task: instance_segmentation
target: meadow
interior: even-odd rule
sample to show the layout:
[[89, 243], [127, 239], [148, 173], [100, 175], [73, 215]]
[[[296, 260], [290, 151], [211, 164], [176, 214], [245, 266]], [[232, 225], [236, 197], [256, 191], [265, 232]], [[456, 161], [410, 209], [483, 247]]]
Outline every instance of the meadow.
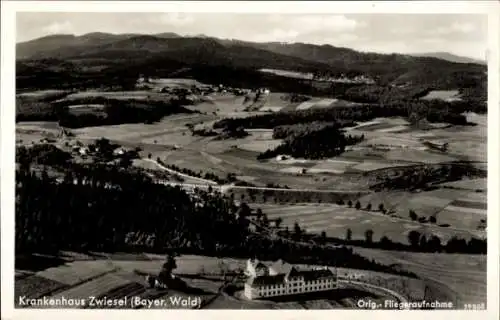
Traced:
[[432, 90], [425, 96], [420, 99], [432, 100], [430, 99], [451, 100], [460, 100], [459, 90]]
[[[322, 297], [311, 297], [300, 302], [294, 301], [250, 301], [226, 294], [217, 296], [218, 291], [222, 284], [222, 275], [226, 272], [241, 272], [245, 267], [246, 259], [220, 258], [192, 255], [183, 255], [176, 258], [177, 267], [173, 273], [186, 282], [191, 290], [208, 302], [207, 309], [328, 309], [342, 307], [357, 307], [351, 300], [358, 296], [366, 296], [376, 299], [395, 299], [388, 291], [408, 297], [422, 297], [422, 285], [419, 280], [364, 270], [337, 268], [337, 272], [341, 280], [338, 290]], [[69, 261], [64, 264], [33, 273], [22, 279], [16, 279], [16, 295], [23, 294], [33, 298], [43, 295], [80, 299], [90, 296], [116, 298], [139, 296], [146, 298], [154, 295], [158, 298], [174, 295], [193, 296], [191, 293], [171, 291], [159, 295], [145, 288], [144, 278], [139, 274], [156, 274], [162, 267], [164, 256], [153, 254], [131, 255], [125, 258], [117, 254], [104, 254], [105, 260]], [[316, 266], [306, 265], [296, 265], [300, 268], [310, 268]], [[263, 261], [268, 265], [272, 261]], [[352, 284], [348, 281], [359, 281]], [[30, 285], [37, 282], [36, 286]]]
[[[438, 287], [444, 292], [448, 291], [451, 296], [456, 296], [459, 303], [486, 303], [486, 284], [487, 280], [486, 269], [486, 263], [487, 259], [486, 255], [447, 254], [427, 253], [401, 252], [361, 248], [354, 248], [354, 251], [381, 263], [395, 264], [404, 269], [414, 272], [422, 278], [426, 284], [432, 288]], [[464, 305], [458, 305], [460, 309]]]
[[[272, 220], [279, 218], [283, 219], [283, 227], [287, 227], [293, 232], [294, 223], [298, 223], [305, 232], [319, 234], [324, 231], [328, 237], [333, 237], [342, 239], [346, 238], [347, 229], [352, 230], [352, 240], [364, 240], [366, 230], [373, 230], [373, 241], [378, 241], [385, 236], [395, 242], [408, 244], [408, 234], [412, 229], [428, 236], [437, 235], [443, 244], [455, 235], [467, 239], [474, 237], [485, 236], [485, 232], [476, 230], [465, 222], [461, 222], [460, 212], [455, 212], [454, 224], [449, 227], [441, 227], [437, 224], [423, 223], [416, 221], [411, 221], [408, 215], [408, 211], [400, 212], [399, 210], [408, 206], [407, 202], [402, 202], [400, 207], [394, 207], [395, 215], [385, 215], [378, 211], [378, 203], [372, 203], [373, 209], [369, 211], [331, 204], [301, 204], [287, 205], [265, 204], [253, 204], [253, 208], [260, 208]], [[444, 210], [435, 206], [430, 206], [425, 210], [429, 213]], [[422, 215], [419, 207], [415, 210]], [[440, 220], [438, 212], [437, 217], [439, 224]], [[477, 217], [477, 223], [481, 220]], [[363, 203], [363, 207], [367, 205]]]

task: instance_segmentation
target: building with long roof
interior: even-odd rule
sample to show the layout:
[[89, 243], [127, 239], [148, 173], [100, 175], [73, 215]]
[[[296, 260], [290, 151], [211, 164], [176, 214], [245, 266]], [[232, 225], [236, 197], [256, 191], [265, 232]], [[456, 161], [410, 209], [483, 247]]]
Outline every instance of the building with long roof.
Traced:
[[268, 266], [256, 259], [248, 259], [245, 273], [248, 277], [245, 287], [244, 292], [245, 297], [249, 299], [257, 299], [274, 297], [317, 292], [332, 290], [337, 287], [337, 274], [327, 267], [304, 270], [298, 268], [281, 260], [276, 261], [273, 265]]

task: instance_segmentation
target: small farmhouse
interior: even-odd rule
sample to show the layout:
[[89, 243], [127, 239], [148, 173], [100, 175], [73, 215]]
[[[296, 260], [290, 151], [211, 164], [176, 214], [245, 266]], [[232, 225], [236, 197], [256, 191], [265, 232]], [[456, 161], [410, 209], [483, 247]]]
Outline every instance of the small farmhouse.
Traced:
[[326, 267], [317, 269], [305, 270], [300, 270], [293, 266], [281, 260], [277, 261], [269, 267], [256, 259], [251, 259], [247, 261], [247, 266], [245, 273], [248, 277], [244, 291], [245, 296], [249, 299], [256, 299], [307, 293], [332, 290], [336, 288], [337, 284], [337, 278], [336, 274]]

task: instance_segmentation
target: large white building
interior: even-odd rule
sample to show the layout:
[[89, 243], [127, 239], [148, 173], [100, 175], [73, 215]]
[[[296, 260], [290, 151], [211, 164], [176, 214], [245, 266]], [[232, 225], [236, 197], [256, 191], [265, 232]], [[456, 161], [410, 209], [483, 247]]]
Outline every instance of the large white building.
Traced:
[[268, 267], [259, 261], [250, 259], [247, 262], [245, 273], [248, 277], [244, 291], [245, 296], [249, 299], [256, 299], [290, 295], [332, 290], [337, 287], [337, 275], [327, 267], [308, 270], [300, 270], [293, 266], [280, 260]]

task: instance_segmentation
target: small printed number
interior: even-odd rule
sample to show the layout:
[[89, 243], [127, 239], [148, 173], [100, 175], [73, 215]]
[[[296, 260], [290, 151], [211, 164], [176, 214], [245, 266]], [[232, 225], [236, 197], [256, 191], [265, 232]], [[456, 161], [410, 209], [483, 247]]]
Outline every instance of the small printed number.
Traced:
[[479, 303], [481, 304], [465, 304], [464, 307], [467, 310], [485, 310], [485, 304], [483, 303]]

